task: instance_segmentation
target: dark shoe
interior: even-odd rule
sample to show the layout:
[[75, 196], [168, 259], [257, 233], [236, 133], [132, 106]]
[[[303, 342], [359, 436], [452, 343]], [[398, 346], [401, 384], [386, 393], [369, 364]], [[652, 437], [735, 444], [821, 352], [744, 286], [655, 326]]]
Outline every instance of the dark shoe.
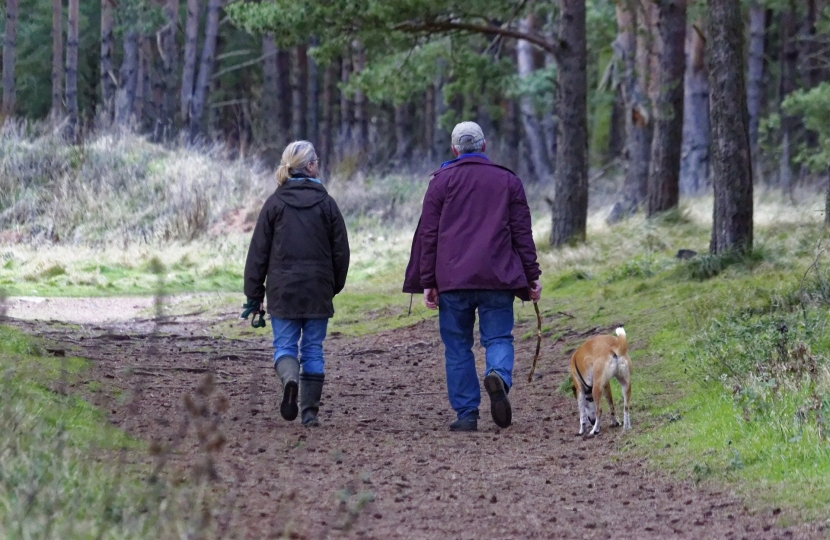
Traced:
[[275, 369], [281, 381], [283, 388], [283, 395], [280, 407], [280, 411], [281, 415], [285, 420], [292, 421], [297, 418], [299, 410], [298, 408], [299, 378], [300, 365], [296, 358], [289, 356], [282, 356], [275, 363]]
[[477, 431], [477, 425], [478, 413], [474, 412], [456, 420], [449, 425], [449, 430], [453, 432], [472, 432]]
[[320, 424], [317, 416], [319, 409], [324, 381], [324, 374], [309, 374], [303, 373], [300, 377], [300, 404], [302, 419], [302, 424], [307, 427], [318, 427]]
[[512, 409], [507, 396], [507, 390], [503, 380], [494, 372], [490, 372], [484, 379], [484, 386], [490, 398], [491, 404], [491, 415], [493, 420], [498, 427], [503, 428], [509, 427], [512, 422]]

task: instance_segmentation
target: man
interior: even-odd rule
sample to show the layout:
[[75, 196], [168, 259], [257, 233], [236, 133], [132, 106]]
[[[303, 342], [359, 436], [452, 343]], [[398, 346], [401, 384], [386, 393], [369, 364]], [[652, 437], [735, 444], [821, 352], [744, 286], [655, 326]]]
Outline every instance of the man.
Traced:
[[473, 351], [475, 314], [477, 309], [480, 319], [480, 340], [486, 351], [484, 386], [490, 399], [492, 419], [500, 428], [508, 427], [512, 421], [512, 411], [508, 396], [512, 381], [514, 354], [512, 330], [514, 323], [513, 308], [514, 296], [536, 302], [541, 297], [540, 274], [532, 233], [530, 213], [521, 181], [508, 169], [491, 162], [485, 154], [486, 142], [481, 128], [475, 122], [461, 122], [452, 131], [452, 151], [456, 158], [445, 163], [434, 173], [423, 202], [422, 214], [414, 238], [403, 290], [409, 293], [423, 293], [425, 305], [430, 309], [438, 309], [440, 333], [444, 344], [449, 402], [458, 416], [450, 425], [450, 431], [476, 431], [481, 398]]

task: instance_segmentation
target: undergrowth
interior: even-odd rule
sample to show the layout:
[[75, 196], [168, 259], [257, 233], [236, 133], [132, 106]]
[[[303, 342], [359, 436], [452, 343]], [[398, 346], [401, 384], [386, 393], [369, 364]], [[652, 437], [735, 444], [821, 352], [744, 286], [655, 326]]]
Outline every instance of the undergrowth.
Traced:
[[110, 425], [102, 412], [67, 392], [68, 385], [79, 381], [88, 363], [82, 359], [50, 357], [41, 344], [11, 328], [0, 326], [0, 439], [0, 538], [129, 538], [220, 537], [216, 506], [204, 477], [197, 474], [190, 480], [173, 482], [169, 475], [135, 462], [134, 451], [141, 451], [142, 445]]

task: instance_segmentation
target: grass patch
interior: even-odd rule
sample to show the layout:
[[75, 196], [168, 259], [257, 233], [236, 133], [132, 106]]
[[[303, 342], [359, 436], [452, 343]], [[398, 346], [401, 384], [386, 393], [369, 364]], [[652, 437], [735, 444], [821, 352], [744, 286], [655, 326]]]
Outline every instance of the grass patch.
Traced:
[[184, 530], [199, 537], [211, 534], [212, 525], [203, 520], [202, 507], [209, 500], [205, 489], [187, 484], [173, 488], [158, 476], [153, 483], [146, 481], [148, 471], [127, 454], [142, 450], [143, 446], [109, 424], [101, 412], [81, 399], [54, 390], [79, 381], [87, 364], [83, 359], [47, 357], [43, 345], [13, 329], [0, 326], [0, 432], [4, 433], [0, 441], [0, 538], [169, 538], [182, 536]]

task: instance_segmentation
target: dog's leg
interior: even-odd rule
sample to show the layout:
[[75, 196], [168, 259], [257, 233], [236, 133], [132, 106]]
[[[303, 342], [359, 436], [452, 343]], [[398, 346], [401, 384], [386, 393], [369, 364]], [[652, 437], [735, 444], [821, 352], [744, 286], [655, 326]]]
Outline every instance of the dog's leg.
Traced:
[[621, 425], [616, 415], [615, 408], [611, 391], [610, 382], [605, 385], [604, 389], [604, 393], [609, 406], [610, 412], [612, 419], [611, 427], [615, 427]]
[[614, 408], [614, 399], [611, 395], [611, 384], [609, 381], [605, 386], [605, 399], [608, 403], [608, 408], [611, 409], [611, 426], [615, 427], [620, 425], [620, 421], [617, 417], [617, 412]]
[[631, 429], [631, 426], [629, 412], [629, 406], [631, 390], [631, 382], [630, 377], [623, 386], [624, 413], [623, 429], [626, 431]]
[[580, 425], [578, 435], [582, 435], [587, 424], [587, 419], [585, 409], [586, 409], [585, 396], [584, 392], [580, 389], [577, 393], [577, 398], [580, 420]]
[[[595, 423], [592, 430], [588, 435], [595, 435], [599, 433], [600, 429], [601, 407], [601, 402], [603, 390], [603, 386], [599, 384], [594, 384], [592, 392], [593, 397], [596, 408], [596, 416]], [[595, 378], [595, 382], [598, 382]]]

